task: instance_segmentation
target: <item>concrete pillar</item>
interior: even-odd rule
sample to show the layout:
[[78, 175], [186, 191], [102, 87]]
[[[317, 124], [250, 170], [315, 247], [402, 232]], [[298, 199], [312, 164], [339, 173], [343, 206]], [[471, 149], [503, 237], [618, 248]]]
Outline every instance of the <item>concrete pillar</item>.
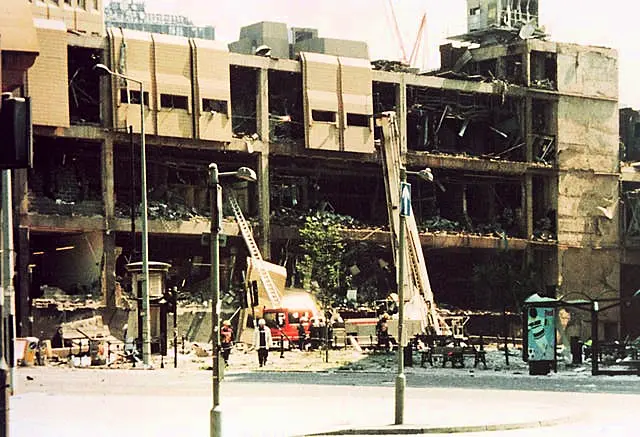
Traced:
[[31, 275], [29, 265], [30, 258], [29, 235], [29, 229], [25, 226], [19, 226], [17, 232], [14, 232], [14, 239], [16, 243], [17, 254], [16, 259], [16, 282], [15, 286], [16, 296], [16, 336], [21, 337], [35, 334], [31, 330], [32, 325], [31, 314], [31, 300], [30, 296], [31, 284]]
[[29, 318], [31, 313], [30, 303], [31, 276], [29, 271], [30, 255], [29, 230], [29, 224], [28, 211], [29, 207], [28, 194], [28, 173], [26, 169], [13, 170], [13, 204], [17, 206], [14, 209], [14, 244], [16, 252], [15, 262], [16, 264], [15, 268], [16, 274], [15, 278], [16, 306], [16, 334], [19, 336], [24, 336], [32, 334], [30, 331], [31, 323]]
[[404, 75], [402, 73], [400, 82], [396, 89], [396, 111], [400, 140], [400, 151], [402, 155], [407, 152], [407, 88]]
[[258, 194], [259, 214], [261, 226], [260, 237], [258, 243], [263, 257], [266, 261], [271, 258], [270, 249], [270, 189], [269, 166], [269, 151], [270, 137], [269, 114], [269, 78], [267, 69], [259, 69], [257, 76], [257, 105], [256, 109], [258, 134], [263, 142], [263, 148], [258, 154], [257, 160]]
[[262, 226], [262, 230], [260, 234], [260, 241], [258, 242], [264, 259], [267, 260], [271, 259], [270, 248], [271, 237], [270, 226], [270, 189], [269, 166], [269, 153], [264, 151], [258, 154], [257, 167], [259, 206], [259, 215]]
[[532, 162], [534, 157], [534, 139], [532, 129], [532, 101], [531, 97], [526, 97], [524, 100], [524, 122], [522, 128], [522, 132], [523, 136], [526, 140], [526, 158], [525, 158], [527, 162]]
[[525, 179], [523, 187], [522, 198], [523, 205], [522, 206], [525, 218], [525, 238], [529, 239], [532, 235], [534, 230], [533, 203], [533, 176], [530, 174], [525, 175]]
[[107, 135], [101, 146], [101, 167], [102, 193], [104, 213], [104, 225], [105, 231], [103, 237], [103, 242], [104, 246], [103, 251], [102, 276], [102, 293], [105, 304], [107, 308], [116, 308], [115, 287], [115, 267], [116, 263], [115, 238], [115, 233], [113, 230], [115, 211], [114, 174], [114, 152], [113, 139], [111, 135]]
[[522, 56], [523, 56], [522, 62], [523, 68], [523, 75], [524, 85], [527, 87], [531, 86], [531, 53], [528, 41], [525, 50]]
[[260, 68], [257, 73], [256, 100], [257, 131], [260, 138], [266, 146], [269, 142], [269, 81], [268, 70]]

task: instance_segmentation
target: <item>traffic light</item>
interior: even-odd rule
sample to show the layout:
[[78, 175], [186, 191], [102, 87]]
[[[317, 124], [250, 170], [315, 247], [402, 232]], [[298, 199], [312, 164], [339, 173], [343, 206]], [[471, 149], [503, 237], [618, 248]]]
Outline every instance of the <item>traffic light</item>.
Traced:
[[0, 168], [5, 169], [9, 169], [32, 168], [32, 134], [31, 103], [30, 98], [22, 98], [14, 97], [9, 93], [2, 93], [2, 105], [0, 111]]
[[163, 294], [163, 299], [165, 302], [167, 312], [175, 314], [177, 305], [177, 290], [175, 287], [172, 289], [167, 289]]
[[249, 287], [245, 287], [242, 291], [240, 295], [240, 304], [241, 308], [246, 309], [250, 308], [249, 307], [248, 297]]

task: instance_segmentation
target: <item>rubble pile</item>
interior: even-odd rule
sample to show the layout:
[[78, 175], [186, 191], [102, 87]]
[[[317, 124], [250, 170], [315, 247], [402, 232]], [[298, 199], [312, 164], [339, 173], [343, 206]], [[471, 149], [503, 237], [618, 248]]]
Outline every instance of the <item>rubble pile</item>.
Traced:
[[386, 60], [380, 59], [382, 60], [376, 60], [371, 62], [372, 66], [374, 70], [402, 73], [402, 72], [415, 74], [419, 73], [419, 70], [399, 61]]
[[545, 217], [536, 222], [534, 229], [533, 235], [531, 237], [532, 240], [541, 241], [557, 241], [557, 236], [553, 229], [552, 223], [550, 219]]
[[[189, 220], [193, 218], [206, 216], [206, 214], [192, 207], [188, 207], [182, 204], [176, 203], [171, 204], [155, 201], [149, 201], [148, 212], [148, 219], [160, 219], [176, 221], [179, 220]], [[116, 205], [116, 217], [121, 218], [130, 218], [131, 214], [130, 206], [126, 205]], [[139, 216], [139, 208], [136, 208], [136, 216]]]
[[366, 229], [371, 227], [349, 216], [333, 213], [326, 211], [322, 212], [307, 210], [309, 211], [302, 211], [290, 208], [279, 208], [271, 212], [271, 220], [273, 224], [283, 226], [303, 226], [307, 217], [317, 215], [328, 225], [334, 225], [348, 229]]

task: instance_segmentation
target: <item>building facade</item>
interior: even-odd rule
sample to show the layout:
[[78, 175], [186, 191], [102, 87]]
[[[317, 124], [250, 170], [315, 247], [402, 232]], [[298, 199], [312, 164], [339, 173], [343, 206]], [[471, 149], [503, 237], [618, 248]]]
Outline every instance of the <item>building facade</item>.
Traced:
[[[357, 220], [358, 226], [342, 230], [346, 239], [373, 245], [374, 266], [367, 270], [361, 260], [356, 269], [374, 277], [391, 262], [383, 177], [374, 113], [394, 110], [398, 115], [404, 163], [408, 169], [432, 168], [437, 184], [414, 184], [413, 201], [436, 301], [460, 308], [495, 308], [502, 296], [494, 285], [506, 279], [525, 288], [567, 298], [617, 297], [628, 291], [621, 286], [621, 240], [618, 211], [620, 170], [619, 166], [617, 56], [614, 50], [523, 38], [466, 50], [442, 46], [443, 70], [430, 75], [372, 69], [369, 60], [301, 50], [296, 60], [232, 53], [218, 42], [115, 28], [99, 31], [78, 28], [84, 14], [94, 13], [80, 7], [73, 20], [43, 14], [43, 2], [33, 0], [32, 9], [41, 52], [17, 91], [33, 98], [34, 169], [15, 172], [17, 263], [20, 297], [20, 326], [27, 326], [29, 296], [37, 296], [46, 284], [74, 293], [101, 293], [107, 306], [116, 306], [116, 284], [126, 262], [137, 258], [138, 239], [140, 100], [146, 108], [151, 260], [171, 263], [175, 283], [206, 294], [208, 249], [201, 245], [201, 234], [209, 230], [207, 168], [214, 161], [225, 172], [246, 165], [258, 171], [258, 184], [228, 182], [224, 192], [234, 193], [247, 216], [254, 218], [254, 228], [265, 259], [287, 266], [294, 278], [298, 216], [310, 210], [325, 210]], [[224, 225], [223, 270], [228, 290], [237, 279], [247, 251], [231, 218]], [[92, 67], [98, 62], [144, 82], [146, 93], [142, 97], [133, 84], [96, 75]], [[602, 315], [601, 332], [610, 338], [620, 335], [620, 315], [613, 309]], [[570, 325], [570, 334], [589, 336], [589, 318], [576, 313]]]

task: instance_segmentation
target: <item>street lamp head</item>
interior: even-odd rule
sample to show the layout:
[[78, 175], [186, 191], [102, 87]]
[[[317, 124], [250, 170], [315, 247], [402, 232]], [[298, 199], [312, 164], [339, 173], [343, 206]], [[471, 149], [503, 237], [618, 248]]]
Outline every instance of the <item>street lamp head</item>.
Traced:
[[430, 168], [426, 168], [421, 170], [417, 173], [420, 178], [424, 180], [429, 182], [433, 182], [434, 178], [433, 174]]
[[252, 182], [256, 182], [257, 181], [257, 177], [255, 171], [250, 168], [246, 167], [240, 167], [236, 172], [236, 176], [240, 179]]
[[93, 70], [99, 72], [97, 73], [113, 75], [113, 72], [105, 65], [101, 63], [100, 63], [93, 65]]

